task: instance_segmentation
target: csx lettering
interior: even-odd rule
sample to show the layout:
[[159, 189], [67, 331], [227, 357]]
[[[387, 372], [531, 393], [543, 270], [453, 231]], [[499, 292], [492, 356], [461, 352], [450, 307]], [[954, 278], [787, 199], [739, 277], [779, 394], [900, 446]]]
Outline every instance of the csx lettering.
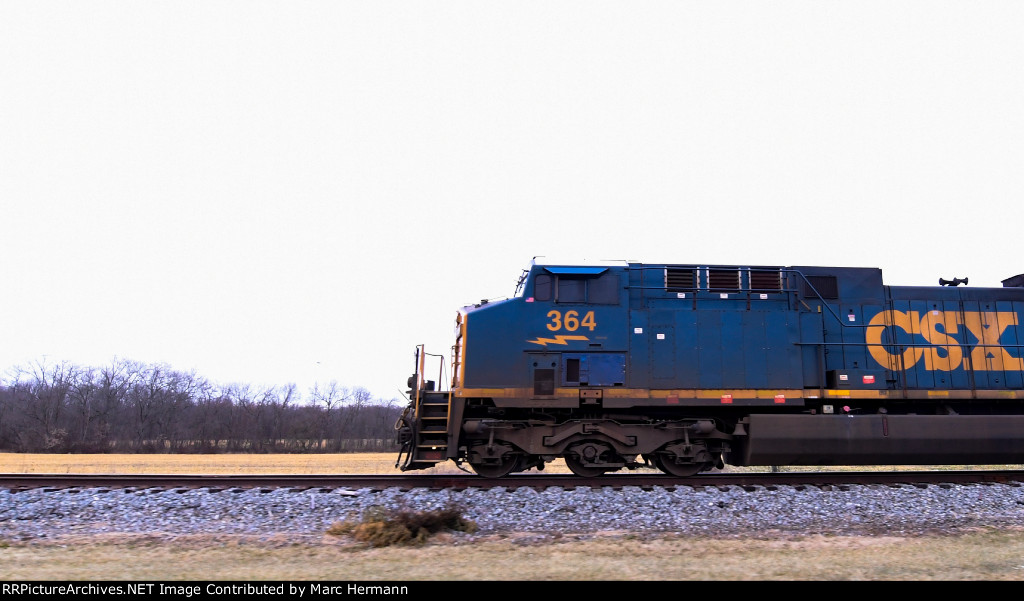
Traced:
[[[922, 316], [919, 311], [883, 311], [872, 318], [866, 331], [866, 341], [871, 356], [882, 365], [891, 368], [909, 368], [923, 360], [925, 370], [953, 371], [962, 365], [977, 370], [995, 371], [1024, 369], [1024, 359], [1013, 356], [1000, 344], [999, 339], [1008, 327], [1018, 325], [1018, 315], [1014, 312], [999, 311], [986, 312], [929, 311]], [[899, 353], [890, 353], [882, 341], [883, 334], [886, 328], [894, 328], [915, 336], [922, 336], [931, 346], [911, 346]], [[966, 340], [962, 342], [953, 336], [963, 334], [964, 329], [979, 340], [968, 355], [964, 357]], [[902, 358], [902, 366], [897, 360]]]
[[596, 324], [594, 312], [590, 311], [585, 314], [582, 320], [579, 319], [579, 313], [574, 310], [567, 311], [563, 316], [561, 312], [556, 310], [552, 310], [547, 313], [547, 317], [551, 320], [546, 326], [549, 331], [558, 331], [564, 328], [567, 331], [575, 331], [581, 327], [585, 327], [592, 331], [596, 328]]

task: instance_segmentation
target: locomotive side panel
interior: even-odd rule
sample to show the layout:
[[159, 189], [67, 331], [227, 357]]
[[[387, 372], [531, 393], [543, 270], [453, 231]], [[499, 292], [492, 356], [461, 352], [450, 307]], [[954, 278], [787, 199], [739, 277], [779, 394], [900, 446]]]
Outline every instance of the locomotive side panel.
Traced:
[[891, 302], [887, 310], [876, 314], [871, 318], [866, 336], [871, 356], [876, 365], [887, 366], [897, 374], [898, 387], [914, 390], [955, 391], [965, 393], [978, 391], [1020, 390], [1024, 387], [1024, 362], [1021, 358], [1022, 316], [1024, 309], [1024, 289], [974, 289], [907, 287], [890, 287]]
[[648, 390], [679, 391], [681, 404], [686, 391], [736, 389], [800, 388], [803, 380], [798, 318], [784, 290], [781, 268], [734, 268], [690, 266], [630, 265], [630, 348], [631, 380], [639, 395], [646, 395]]
[[561, 458], [580, 476], [593, 476], [625, 467], [653, 466], [676, 477], [723, 465], [803, 465], [1016, 462], [1024, 459], [1024, 287], [995, 288], [883, 286], [880, 269], [839, 267], [749, 267], [628, 263], [613, 266], [535, 265], [521, 279], [521, 296], [462, 308], [452, 391], [415, 390], [400, 435], [411, 458], [402, 469], [422, 469], [443, 458], [468, 463], [479, 473], [494, 478]]

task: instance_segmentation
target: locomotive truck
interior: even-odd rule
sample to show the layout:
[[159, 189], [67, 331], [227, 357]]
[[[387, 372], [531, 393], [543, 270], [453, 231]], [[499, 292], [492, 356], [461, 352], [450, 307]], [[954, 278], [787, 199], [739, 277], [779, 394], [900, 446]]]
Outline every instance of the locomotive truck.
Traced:
[[580, 265], [533, 262], [521, 275], [513, 298], [465, 306], [457, 313], [447, 389], [438, 386], [449, 361], [442, 357], [437, 381], [427, 378], [428, 355], [421, 344], [416, 350], [413, 375], [408, 380], [410, 402], [396, 426], [401, 447], [397, 465], [403, 470], [424, 469], [449, 460], [468, 465], [480, 476], [498, 478], [561, 458], [576, 476], [590, 477], [625, 468], [653, 467], [678, 478], [725, 466], [1006, 464], [1024, 462], [1024, 273], [1002, 281], [1003, 287], [969, 287], [967, 279], [940, 280], [936, 286], [886, 286], [878, 268], [805, 266], [783, 267], [616, 262]]

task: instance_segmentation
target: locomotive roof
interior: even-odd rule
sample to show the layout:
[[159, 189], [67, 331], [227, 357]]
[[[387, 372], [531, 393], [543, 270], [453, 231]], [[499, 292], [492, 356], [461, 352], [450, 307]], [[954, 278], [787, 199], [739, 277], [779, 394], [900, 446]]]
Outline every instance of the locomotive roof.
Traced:
[[[583, 275], [587, 274], [596, 275], [611, 267], [625, 267], [634, 266], [657, 267], [661, 266], [670, 267], [729, 269], [769, 269], [794, 270], [808, 275], [844, 273], [848, 276], [855, 274], [860, 278], [866, 278], [882, 285], [880, 268], [870, 267], [838, 266], [775, 265], [769, 266], [749, 264], [742, 265], [695, 262], [661, 262], [645, 263], [632, 259], [606, 260], [596, 260], [584, 258], [554, 258], [543, 256], [535, 256], [531, 262], [531, 267], [542, 267], [550, 273], [555, 273]], [[1001, 281], [1003, 288], [1024, 288], [1024, 274], [1019, 274]], [[960, 283], [967, 284], [965, 279]]]

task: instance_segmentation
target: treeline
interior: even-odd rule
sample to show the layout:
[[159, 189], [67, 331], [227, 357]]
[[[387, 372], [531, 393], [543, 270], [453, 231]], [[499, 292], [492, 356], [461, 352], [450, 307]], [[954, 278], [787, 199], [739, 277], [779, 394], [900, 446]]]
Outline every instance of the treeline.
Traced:
[[0, 451], [71, 453], [120, 453], [149, 452], [190, 453], [240, 452], [255, 453], [286, 452], [397, 452], [394, 425], [405, 405], [397, 400], [374, 399], [366, 389], [342, 387], [335, 382], [311, 389], [304, 398], [294, 385], [258, 389], [249, 385], [218, 386], [193, 373], [126, 360], [117, 360], [107, 367], [81, 367], [66, 362], [13, 368], [0, 382]]

